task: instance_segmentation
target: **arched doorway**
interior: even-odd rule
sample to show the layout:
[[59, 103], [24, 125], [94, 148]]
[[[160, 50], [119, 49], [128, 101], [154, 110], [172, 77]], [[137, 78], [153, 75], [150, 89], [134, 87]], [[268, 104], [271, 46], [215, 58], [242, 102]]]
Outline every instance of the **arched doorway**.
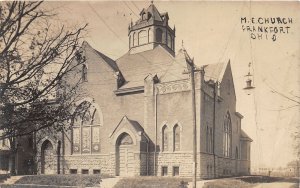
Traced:
[[55, 162], [54, 151], [52, 143], [48, 140], [47, 140], [42, 144], [41, 151], [41, 173], [44, 174], [54, 174], [54, 164]]
[[116, 145], [116, 175], [119, 176], [133, 176], [134, 174], [134, 158], [133, 145], [133, 141], [130, 135], [126, 133], [123, 133], [118, 137]]

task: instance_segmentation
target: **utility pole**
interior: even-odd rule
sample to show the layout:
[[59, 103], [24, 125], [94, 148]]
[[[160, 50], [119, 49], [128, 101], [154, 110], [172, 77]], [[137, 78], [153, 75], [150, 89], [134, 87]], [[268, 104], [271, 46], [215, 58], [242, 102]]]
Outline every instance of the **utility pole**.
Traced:
[[194, 72], [195, 70], [194, 63], [195, 62], [191, 61], [190, 68], [191, 68], [190, 72], [191, 76], [191, 81], [192, 95], [192, 99], [193, 123], [193, 165], [194, 169], [193, 172], [193, 188], [196, 188], [196, 182], [197, 166], [197, 162], [196, 164], [197, 158], [197, 149], [196, 126], [196, 106], [195, 101], [196, 103], [195, 96], [195, 85]]
[[185, 49], [183, 48], [186, 60], [188, 66], [191, 79], [192, 98], [192, 105], [193, 127], [193, 186], [191, 187], [196, 188], [196, 183], [197, 165], [197, 140], [196, 133], [197, 135], [196, 128], [196, 109], [195, 90], [195, 81], [194, 77], [195, 69], [194, 60], [190, 58]]

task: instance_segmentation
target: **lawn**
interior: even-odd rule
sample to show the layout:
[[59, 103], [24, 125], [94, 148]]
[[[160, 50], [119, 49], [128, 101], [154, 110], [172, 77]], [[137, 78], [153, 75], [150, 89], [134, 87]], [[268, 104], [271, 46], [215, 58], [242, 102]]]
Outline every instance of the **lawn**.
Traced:
[[299, 180], [298, 178], [289, 178], [279, 177], [259, 176], [247, 176], [243, 177], [228, 178], [222, 179], [217, 179], [214, 181], [207, 182], [205, 183], [203, 188], [250, 188], [254, 187], [259, 184], [263, 183], [282, 182], [295, 183], [293, 188], [296, 188], [298, 184]]
[[130, 178], [124, 178], [119, 181], [113, 188], [179, 188], [181, 184], [186, 185], [181, 187], [183, 188], [186, 188], [187, 186], [187, 182], [189, 182], [192, 180], [190, 179], [181, 178], [165, 177], [134, 177]]
[[72, 186], [84, 187], [85, 186], [97, 186], [101, 183], [101, 179], [107, 178], [111, 176], [105, 175], [55, 175], [35, 175], [33, 176], [24, 176], [14, 184], [30, 184], [43, 185]]

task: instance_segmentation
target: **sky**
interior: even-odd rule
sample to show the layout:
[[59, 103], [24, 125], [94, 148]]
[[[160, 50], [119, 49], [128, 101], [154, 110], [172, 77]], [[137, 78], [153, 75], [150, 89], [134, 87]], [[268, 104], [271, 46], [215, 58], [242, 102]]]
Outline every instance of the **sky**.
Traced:
[[[300, 7], [298, 2], [252, 2], [248, 1], [232, 2], [182, 1], [171, 2], [167, 1], [153, 1], [160, 12], [168, 12], [170, 28], [176, 27], [175, 50], [179, 50], [183, 44], [190, 55], [195, 58], [195, 64], [200, 65], [224, 62], [230, 59], [237, 98], [237, 111], [243, 114], [242, 127], [253, 140], [251, 148], [251, 161], [252, 168], [285, 166], [288, 162], [295, 159], [295, 153], [293, 147], [294, 142], [292, 134], [296, 131], [296, 127], [299, 123], [299, 102], [300, 90], [299, 86], [300, 58], [300, 35], [296, 33], [300, 28]], [[45, 7], [54, 9], [58, 14], [59, 19], [62, 24], [73, 26], [81, 26], [88, 22], [88, 31], [84, 38], [94, 48], [112, 58], [117, 59], [128, 51], [128, 23], [136, 21], [142, 8], [146, 8], [150, 5], [150, 1], [116, 1], [112, 2], [102, 1], [67, 1], [65, 2], [46, 2]], [[244, 90], [249, 61], [252, 64], [251, 71], [253, 75], [255, 89], [251, 90], [250, 96]], [[249, 28], [268, 27], [263, 33], [251, 32], [244, 30], [242, 25]], [[279, 18], [282, 22], [268, 23], [264, 19]], [[270, 32], [270, 27], [277, 27], [276, 40]], [[290, 19], [290, 23], [284, 24], [281, 18]], [[240, 20], [246, 17], [246, 23]], [[283, 27], [280, 34], [279, 27]], [[262, 34], [260, 39], [257, 34]]]

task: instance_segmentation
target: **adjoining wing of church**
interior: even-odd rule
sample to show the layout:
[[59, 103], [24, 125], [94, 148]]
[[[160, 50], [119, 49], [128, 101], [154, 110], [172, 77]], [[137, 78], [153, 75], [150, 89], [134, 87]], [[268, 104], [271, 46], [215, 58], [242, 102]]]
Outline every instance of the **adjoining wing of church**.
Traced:
[[[128, 32], [129, 49], [127, 53], [115, 60], [98, 51], [85, 41], [82, 45], [82, 53], [86, 61], [79, 71], [65, 78], [66, 83], [78, 79], [82, 80], [81, 86], [84, 96], [74, 104], [74, 113], [83, 106], [87, 107], [86, 111], [69, 122], [71, 128], [58, 134], [53, 134], [41, 132], [36, 134], [35, 144], [29, 138], [20, 143], [25, 150], [20, 150], [16, 167], [19, 174], [31, 173], [29, 162], [36, 163], [36, 174], [109, 174], [115, 176], [169, 176], [192, 177], [193, 171], [193, 114], [191, 77], [189, 71], [189, 55], [185, 49], [175, 50], [175, 27], [171, 28], [168, 23], [169, 19], [168, 13], [160, 13], [152, 2], [148, 8], [143, 9], [140, 13], [140, 18], [134, 23], [130, 23], [128, 29], [124, 27], [124, 32]], [[195, 69], [195, 90], [197, 153], [197, 178], [211, 178], [240, 175], [246, 175], [250, 173], [250, 144], [252, 140], [242, 129], [241, 124], [243, 117], [236, 109], [236, 97], [230, 60], [221, 63], [204, 65]], [[0, 167], [4, 169], [10, 169], [4, 141], [2, 142], [0, 154], [5, 160], [1, 160]], [[32, 150], [36, 146], [36, 155]]]

